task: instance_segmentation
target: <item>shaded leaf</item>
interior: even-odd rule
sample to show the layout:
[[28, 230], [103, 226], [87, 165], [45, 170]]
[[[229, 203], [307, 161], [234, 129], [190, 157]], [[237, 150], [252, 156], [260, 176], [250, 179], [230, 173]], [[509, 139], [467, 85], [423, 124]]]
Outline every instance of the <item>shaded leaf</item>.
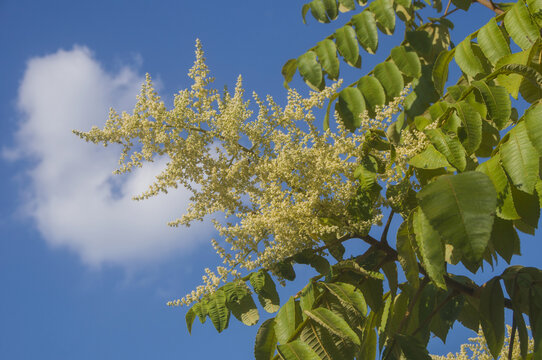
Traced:
[[498, 276], [487, 282], [482, 288], [480, 296], [480, 308], [481, 326], [490, 351], [494, 358], [498, 358], [504, 342], [504, 333], [505, 329], [504, 322], [504, 297]]
[[307, 316], [330, 332], [336, 335], [342, 339], [349, 341], [357, 345], [360, 345], [360, 341], [357, 335], [350, 327], [345, 320], [340, 317], [333, 312], [325, 308], [317, 308], [310, 311], [306, 309], [305, 313]]
[[361, 125], [361, 119], [360, 115], [362, 114], [366, 107], [364, 99], [358, 88], [348, 87], [339, 92], [339, 99], [336, 105], [336, 109], [346, 128], [353, 131]]
[[295, 301], [294, 297], [290, 297], [290, 298], [280, 309], [275, 318], [274, 330], [277, 338], [278, 342], [282, 344], [286, 344], [295, 331], [297, 327], [301, 322], [301, 314]]
[[380, 82], [373, 76], [363, 76], [358, 82], [358, 88], [361, 92], [365, 100], [370, 116], [375, 116], [374, 108], [377, 106], [382, 106], [386, 103], [386, 98], [385, 91]]
[[410, 77], [417, 78], [421, 77], [421, 64], [418, 55], [413, 51], [409, 51], [403, 46], [399, 46], [392, 49], [391, 54], [392, 60], [398, 67], [402, 73]]
[[435, 88], [440, 95], [443, 95], [443, 90], [445, 85], [448, 78], [448, 72], [449, 64], [454, 56], [455, 50], [453, 49], [448, 51], [444, 51], [439, 54], [434, 65], [432, 72], [432, 78]]
[[510, 119], [511, 113], [511, 100], [505, 88], [500, 86], [491, 86], [483, 81], [475, 81], [471, 83], [479, 92], [487, 108], [489, 118], [493, 120], [497, 126], [499, 130], [503, 129]]
[[455, 108], [458, 115], [462, 122], [466, 138], [462, 142], [467, 154], [471, 154], [477, 150], [481, 143], [482, 137], [482, 120], [480, 115], [471, 104], [466, 101], [462, 101], [455, 104]]

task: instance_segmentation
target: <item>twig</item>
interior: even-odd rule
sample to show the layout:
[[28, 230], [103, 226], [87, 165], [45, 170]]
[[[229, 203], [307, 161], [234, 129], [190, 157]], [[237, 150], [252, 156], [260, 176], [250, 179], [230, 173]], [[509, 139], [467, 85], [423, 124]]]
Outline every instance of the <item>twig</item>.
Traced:
[[490, 0], [474, 0], [484, 6], [493, 11], [498, 15], [499, 15], [505, 12], [504, 11], [500, 9]]
[[384, 244], [388, 244], [387, 239], [388, 232], [391, 224], [392, 219], [395, 213], [392, 209], [388, 218], [387, 221], [387, 222], [381, 236], [380, 242]]
[[448, 15], [448, 11], [451, 4], [451, 0], [448, 0], [448, 2], [443, 16], [441, 17], [444, 17]]

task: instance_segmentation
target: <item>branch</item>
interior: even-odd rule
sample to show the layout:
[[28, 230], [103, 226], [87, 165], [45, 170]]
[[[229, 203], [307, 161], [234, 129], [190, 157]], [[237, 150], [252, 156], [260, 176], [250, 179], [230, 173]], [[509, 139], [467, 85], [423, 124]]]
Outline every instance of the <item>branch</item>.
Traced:
[[500, 9], [490, 0], [475, 0], [475, 2], [477, 2], [484, 6], [493, 11], [498, 15], [499, 15], [505, 12], [504, 11]]
[[387, 220], [387, 222], [381, 236], [380, 242], [385, 244], [389, 243], [387, 241], [387, 237], [388, 233], [391, 223], [392, 219], [394, 215], [395, 214], [393, 210], [391, 210], [390, 214]]

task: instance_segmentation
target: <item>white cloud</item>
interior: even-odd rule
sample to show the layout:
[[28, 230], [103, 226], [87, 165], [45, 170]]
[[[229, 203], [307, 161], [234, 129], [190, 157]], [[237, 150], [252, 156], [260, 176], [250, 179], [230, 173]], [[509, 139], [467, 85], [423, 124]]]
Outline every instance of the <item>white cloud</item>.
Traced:
[[71, 133], [72, 129], [87, 130], [93, 125], [103, 124], [111, 106], [118, 110], [131, 110], [143, 78], [128, 66], [113, 74], [105, 71], [86, 47], [75, 47], [69, 51], [60, 50], [54, 54], [30, 59], [18, 93], [18, 105], [21, 112], [19, 129], [15, 136], [15, 148], [4, 151], [4, 158], [14, 159], [19, 158], [30, 160], [28, 200], [24, 210], [35, 222], [38, 229], [46, 241], [53, 246], [67, 247], [76, 252], [86, 264], [97, 266], [106, 263], [132, 265], [136, 262], [155, 260], [172, 253], [186, 251], [200, 239], [208, 239], [212, 230], [205, 224], [198, 224], [188, 229], [182, 228], [174, 229], [167, 227], [166, 223], [182, 214], [188, 203], [188, 192], [184, 189], [171, 192], [167, 195], [137, 202], [131, 200], [132, 196], [146, 189], [164, 164], [155, 163], [124, 176], [113, 176], [112, 171], [117, 167], [118, 151], [110, 147], [105, 148], [84, 142]]

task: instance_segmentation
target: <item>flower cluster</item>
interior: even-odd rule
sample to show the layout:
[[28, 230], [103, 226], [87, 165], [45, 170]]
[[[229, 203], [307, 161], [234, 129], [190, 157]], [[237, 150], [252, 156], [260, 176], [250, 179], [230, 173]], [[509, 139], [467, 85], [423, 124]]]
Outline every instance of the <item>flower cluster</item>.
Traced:
[[[339, 120], [337, 131], [322, 131], [316, 126], [314, 109], [319, 108], [337, 92], [340, 82], [304, 98], [294, 90], [289, 90], [287, 104], [283, 109], [269, 96], [264, 100], [253, 94], [254, 107], [245, 99], [240, 76], [233, 93], [221, 93], [209, 87], [212, 81], [198, 40], [196, 46], [196, 60], [188, 75], [194, 82], [190, 89], [181, 90], [175, 97], [173, 109], [168, 110], [155, 91], [148, 74], [132, 114], [112, 111], [103, 129], [94, 127], [88, 132], [74, 132], [85, 140], [103, 144], [116, 143], [123, 145], [117, 172], [121, 174], [163, 155], [168, 158], [167, 166], [152, 185], [135, 199], [145, 199], [181, 185], [192, 191], [191, 202], [186, 213], [169, 225], [173, 226], [186, 225], [212, 214], [221, 216], [212, 221], [222, 240], [211, 242], [224, 264], [216, 273], [207, 270], [201, 286], [181, 300], [172, 301], [171, 305], [188, 304], [213, 291], [231, 276], [238, 277], [240, 269], [270, 268], [276, 263], [305, 249], [316, 247], [321, 240], [366, 232], [373, 225], [382, 221], [378, 209], [365, 219], [354, 218], [347, 207], [360, 186], [353, 174], [361, 158], [367, 155], [363, 145], [368, 129], [386, 128], [400, 109], [408, 88], [389, 105], [381, 109], [374, 120], [363, 114], [362, 127], [354, 133], [349, 132]], [[398, 145], [398, 156], [410, 156], [413, 150], [411, 144]], [[341, 220], [331, 223], [320, 220], [331, 217]], [[403, 171], [403, 164], [393, 171]], [[389, 160], [389, 155], [378, 155]]]
[[[468, 339], [469, 343], [461, 345], [460, 352], [454, 354], [450, 353], [446, 356], [438, 356], [434, 355], [432, 356], [433, 360], [490, 360], [494, 359], [490, 352], [485, 338], [481, 329], [478, 332], [477, 337]], [[508, 358], [509, 346], [511, 338], [511, 327], [507, 325], [507, 336], [504, 342], [504, 345], [498, 358], [500, 359], [504, 359]], [[511, 358], [515, 360], [521, 359], [519, 339], [519, 335], [516, 333], [514, 341], [514, 345]], [[532, 353], [534, 346], [534, 340], [530, 337], [528, 345], [528, 353]]]

